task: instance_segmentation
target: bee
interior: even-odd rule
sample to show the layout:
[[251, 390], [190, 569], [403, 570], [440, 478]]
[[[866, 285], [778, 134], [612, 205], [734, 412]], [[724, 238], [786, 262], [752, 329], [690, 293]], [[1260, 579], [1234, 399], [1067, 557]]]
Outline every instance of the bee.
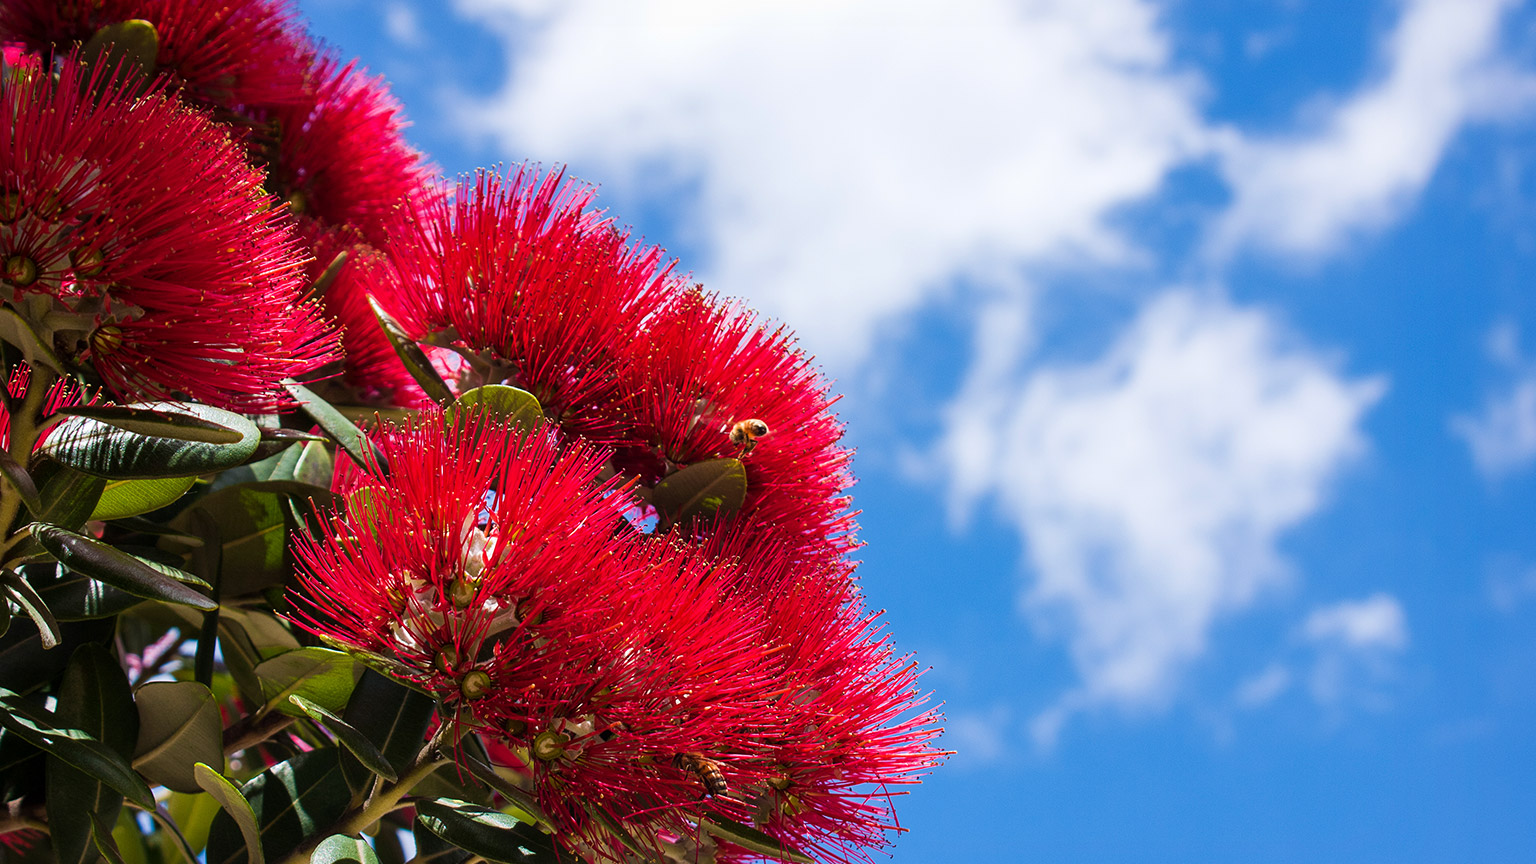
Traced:
[[730, 441], [741, 448], [741, 455], [750, 454], [755, 447], [758, 439], [768, 435], [771, 430], [765, 422], [759, 419], [752, 418], [737, 422], [730, 430], [729, 435]]
[[705, 788], [707, 795], [718, 797], [726, 795], [728, 788], [726, 781], [719, 764], [698, 752], [686, 752], [673, 757], [675, 766], [682, 770], [697, 776]]

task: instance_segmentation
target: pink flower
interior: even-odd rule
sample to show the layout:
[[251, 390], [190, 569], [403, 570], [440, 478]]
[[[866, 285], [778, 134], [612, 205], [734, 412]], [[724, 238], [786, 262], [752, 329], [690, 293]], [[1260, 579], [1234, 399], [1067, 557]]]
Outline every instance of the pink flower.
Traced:
[[268, 411], [281, 402], [277, 382], [317, 368], [335, 356], [334, 337], [323, 324], [314, 303], [300, 302], [304, 260], [289, 224], [262, 190], [262, 179], [220, 129], [159, 92], [135, 97], [118, 84], [87, 84], [79, 65], [66, 57], [56, 83], [34, 66], [12, 71], [20, 78], [0, 95], [0, 295], [71, 363], [91, 368], [107, 387], [124, 399], [185, 397], [239, 410]]

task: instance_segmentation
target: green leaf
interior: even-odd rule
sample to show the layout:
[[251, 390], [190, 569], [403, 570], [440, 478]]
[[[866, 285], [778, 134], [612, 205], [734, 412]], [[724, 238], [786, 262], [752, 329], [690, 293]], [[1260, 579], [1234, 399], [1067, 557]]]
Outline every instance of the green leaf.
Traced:
[[478, 408], [498, 419], [524, 431], [542, 430], [546, 423], [545, 414], [537, 398], [529, 392], [506, 385], [493, 384], [472, 389], [462, 394], [447, 411], [450, 422], [458, 422], [461, 416], [473, 409]]
[[133, 480], [113, 480], [106, 483], [100, 499], [90, 515], [89, 520], [114, 520], [149, 512], [162, 508], [176, 501], [197, 482], [195, 475], [186, 477]]
[[342, 712], [361, 674], [361, 667], [351, 655], [344, 652], [318, 647], [306, 647], [278, 655], [257, 665], [255, 672], [262, 683], [268, 706], [295, 716], [304, 716], [304, 712], [289, 701], [289, 696], [297, 694], [333, 712]]
[[428, 397], [440, 405], [446, 406], [454, 401], [453, 392], [436, 371], [425, 353], [416, 342], [405, 335], [401, 326], [387, 314], [373, 297], [369, 297], [369, 302], [379, 323], [381, 329], [405, 367], [416, 380]]
[[759, 830], [733, 821], [713, 812], [708, 812], [707, 818], [699, 822], [700, 827], [709, 834], [761, 855], [800, 864], [815, 864], [814, 859]]
[[557, 861], [557, 854], [549, 837], [535, 827], [498, 811], [456, 799], [418, 800], [416, 804], [418, 819], [426, 828], [445, 841], [489, 860], [509, 864], [529, 864]]
[[142, 598], [132, 595], [81, 574], [65, 571], [56, 578], [39, 586], [37, 592], [57, 620], [68, 621], [110, 617], [143, 602]]
[[29, 513], [36, 515], [42, 511], [42, 503], [39, 493], [31, 476], [5, 449], [0, 448], [0, 473], [8, 484], [20, 495]]
[[734, 512], [744, 504], [747, 491], [747, 477], [744, 464], [734, 458], [722, 458], [693, 464], [670, 475], [657, 484], [651, 495], [651, 502], [670, 524], [682, 523], [698, 518], [709, 518]]
[[154, 807], [153, 794], [123, 757], [95, 737], [76, 729], [62, 728], [54, 724], [48, 714], [31, 708], [13, 691], [0, 686], [0, 725], [24, 740], [104, 782], [144, 807]]
[[[186, 441], [215, 444], [238, 444], [245, 436], [241, 431], [198, 416], [158, 407], [103, 405], [82, 405], [63, 408], [57, 413], [65, 417], [82, 417], [97, 420], [112, 427], [144, 437], [160, 437]], [[178, 403], [155, 403], [164, 406], [173, 404], [175, 408], [194, 407]]]
[[[125, 674], [110, 653], [98, 645], [86, 644], [75, 650], [59, 687], [55, 717], [58, 723], [95, 737], [122, 757], [129, 755], [138, 720]], [[47, 799], [56, 802], [70, 801], [71, 806], [50, 811], [50, 832], [58, 864], [89, 864], [98, 856], [93, 817], [94, 813], [114, 823], [124, 795], [89, 774], [79, 770], [52, 753], [47, 758]]]
[[265, 699], [263, 686], [255, 671], [262, 660], [261, 654], [242, 625], [221, 615], [217, 627], [217, 635], [225, 665], [241, 695], [251, 703], [260, 703]]
[[31, 626], [13, 627], [0, 641], [0, 680], [18, 693], [25, 693], [59, 678], [63, 673], [75, 648], [87, 642], [103, 643], [111, 640], [117, 622], [111, 618], [85, 621], [66, 622], [60, 625], [62, 651], [43, 649], [39, 632]]
[[284, 380], [284, 386], [305, 411], [344, 449], [357, 465], [366, 466], [371, 458], [383, 473], [388, 473], [388, 465], [383, 455], [377, 451], [363, 433], [354, 424], [328, 403], [300, 384], [291, 380]]
[[334, 734], [338, 742], [370, 770], [390, 781], [398, 780], [397, 773], [374, 744], [360, 731], [351, 726], [330, 711], [294, 692], [288, 696], [289, 700], [313, 720], [321, 723]]
[[93, 511], [107, 482], [104, 478], [96, 477], [59, 465], [58, 470], [47, 478], [40, 493], [43, 512], [36, 514], [36, 521], [72, 530], [76, 530], [86, 522]]
[[15, 601], [37, 626], [43, 648], [50, 649], [54, 647], [60, 642], [62, 635], [54, 615], [41, 597], [24, 577], [12, 570], [0, 570], [0, 584], [4, 590], [0, 595], [0, 603], [4, 603], [7, 596]]
[[119, 849], [113, 833], [113, 826], [116, 822], [115, 815], [112, 821], [108, 822], [104, 814], [99, 812], [91, 814], [91, 832], [93, 844], [97, 852], [111, 864], [127, 864], [126, 859]]
[[30, 528], [33, 537], [64, 566], [76, 572], [92, 577], [136, 596], [189, 606], [206, 611], [218, 608], [218, 603], [164, 574], [164, 565], [153, 565], [99, 541], [50, 525], [33, 523]]
[[[362, 674], [347, 703], [342, 719], [370, 741], [397, 774], [407, 771], [423, 747], [427, 731], [435, 711], [435, 702], [431, 697], [397, 682], [371, 668], [366, 668]], [[371, 779], [371, 772], [349, 753], [341, 757], [343, 771], [353, 788], [359, 789]]]
[[29, 365], [46, 368], [61, 376], [69, 374], [63, 364], [46, 341], [36, 331], [28, 321], [8, 306], [0, 308], [0, 339], [14, 346], [21, 351]]
[[[281, 861], [305, 840], [335, 824], [345, 811], [351, 798], [351, 793], [340, 773], [336, 747], [305, 752], [269, 768], [245, 784], [241, 791], [252, 807], [259, 828], [260, 844], [266, 861]], [[245, 864], [248, 860], [244, 839], [233, 819], [224, 811], [213, 819], [206, 855], [206, 864]]]
[[73, 416], [58, 425], [40, 448], [42, 452], [81, 472], [110, 479], [169, 478], [216, 472], [242, 464], [254, 451], [261, 437], [258, 428], [248, 419], [236, 413], [195, 403], [152, 402], [111, 409], [114, 413], [105, 408], [77, 409], [93, 416]]
[[89, 66], [120, 74], [126, 73], [146, 79], [155, 72], [160, 40], [153, 24], [143, 19], [131, 19], [102, 27], [85, 44], [80, 53], [81, 60]]
[[209, 688], [195, 681], [163, 681], [144, 684], [133, 694], [138, 707], [140, 722], [132, 766], [151, 781], [179, 792], [195, 793], [202, 788], [194, 772], [196, 763], [223, 764], [222, 723], [217, 700]]
[[[249, 483], [221, 489], [203, 497], [171, 521], [173, 527], [189, 535], [199, 535], [195, 513], [205, 513], [217, 528], [221, 546], [220, 559], [221, 597], [237, 597], [255, 593], [283, 581], [289, 569], [286, 553], [286, 517], [281, 497]], [[190, 545], [172, 538], [160, 542], [161, 548], [184, 553], [192, 552]]]
[[302, 448], [300, 457], [293, 473], [293, 480], [319, 488], [329, 490], [334, 474], [334, 459], [329, 448], [323, 442], [308, 442]]
[[242, 836], [250, 864], [263, 864], [264, 858], [261, 839], [261, 827], [253, 806], [236, 786], [221, 774], [202, 762], [198, 762], [192, 767], [197, 785], [213, 797], [236, 824]]
[[322, 841], [312, 854], [309, 864], [380, 864], [379, 859], [372, 846], [360, 839], [336, 833]]
[[415, 860], [416, 864], [461, 864], [471, 858], [471, 854], [445, 841], [427, 827], [418, 816], [413, 822], [412, 831], [416, 846], [417, 856]]

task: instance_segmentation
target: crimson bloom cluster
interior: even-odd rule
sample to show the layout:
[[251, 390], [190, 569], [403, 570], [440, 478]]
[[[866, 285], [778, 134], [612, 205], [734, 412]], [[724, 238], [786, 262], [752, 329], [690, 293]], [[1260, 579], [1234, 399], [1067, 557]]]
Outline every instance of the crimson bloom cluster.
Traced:
[[[487, 800], [549, 834], [564, 855], [600, 861], [864, 860], [897, 829], [891, 798], [942, 760], [913, 661], [897, 654], [855, 579], [850, 460], [828, 386], [788, 333], [681, 276], [662, 250], [637, 240], [596, 205], [596, 190], [555, 170], [525, 166], [445, 181], [403, 140], [401, 111], [380, 81], [315, 44], [281, 0], [8, 0], [0, 5], [0, 339], [6, 343], [8, 451], [24, 476], [35, 444], [63, 410], [117, 424], [116, 429], [202, 442], [204, 470], [145, 469], [133, 444], [108, 464], [69, 440], [41, 455], [91, 476], [159, 481], [153, 506], [60, 508], [28, 497], [7, 465], [0, 558], [32, 533], [77, 543], [155, 543], [206, 596], [137, 573], [136, 597], [202, 609], [190, 679], [207, 686], [222, 668], [239, 694], [221, 744], [259, 771], [242, 789], [260, 822], [262, 776], [299, 767], [328, 739], [359, 749], [346, 724], [367, 706], [294, 701], [318, 724], [307, 738], [269, 719], [294, 708], [269, 694], [309, 691], [271, 671], [283, 650], [365, 664], [433, 700], [436, 732], [416, 734], [404, 764], [343, 795], [331, 829], [346, 837], [376, 823], [446, 756], [497, 763]], [[271, 500], [282, 536], [277, 576], [234, 557], [219, 502]], [[181, 794], [213, 789], [205, 773], [167, 768], [153, 746], [133, 766]], [[418, 824], [460, 843], [466, 802], [444, 805], [417, 792]], [[211, 405], [190, 428], [118, 407], [145, 399]], [[21, 503], [35, 513], [79, 512], [75, 523], [23, 527]], [[9, 604], [32, 610], [31, 589], [1, 587]], [[313, 852], [324, 832], [266, 855]], [[298, 756], [283, 757], [269, 745], [284, 733]], [[234, 864], [220, 852], [217, 823], [207, 860]], [[307, 522], [295, 496], [322, 504]], [[243, 502], [237, 529], [257, 537]], [[86, 560], [70, 545], [58, 562]]]

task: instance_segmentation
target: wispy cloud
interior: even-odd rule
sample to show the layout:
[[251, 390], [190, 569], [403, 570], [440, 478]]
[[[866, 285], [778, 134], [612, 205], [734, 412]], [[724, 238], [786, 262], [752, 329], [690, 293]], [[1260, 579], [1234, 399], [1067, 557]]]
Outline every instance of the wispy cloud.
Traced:
[[[1345, 380], [1327, 358], [1294, 341], [1266, 314], [1191, 293], [1171, 293], [1149, 304], [1105, 356], [1086, 365], [1033, 368], [1017, 388], [1002, 363], [978, 373], [999, 375], [995, 381], [972, 379], [950, 410], [959, 416], [943, 446], [958, 488], [994, 499], [1019, 525], [1033, 573], [1024, 603], [1040, 634], [1065, 640], [1083, 681], [1037, 721], [1037, 737], [1047, 744], [1063, 721], [1078, 710], [1107, 705], [1130, 709], [1157, 707], [1173, 695], [1182, 669], [1204, 651], [1213, 623], [1250, 607], [1265, 589], [1283, 581], [1287, 570], [1275, 547], [1280, 534], [1320, 508], [1329, 479], [1365, 446], [1357, 422], [1385, 388], [1380, 379]], [[1007, 339], [1006, 326], [992, 335]]]
[[1536, 462], [1536, 363], [1524, 357], [1520, 349], [1518, 332], [1512, 323], [1504, 322], [1492, 329], [1488, 340], [1486, 352], [1507, 380], [1496, 391], [1488, 396], [1480, 413], [1476, 415], [1457, 415], [1451, 419], [1451, 429], [1467, 442], [1474, 462], [1485, 478], [1494, 479], [1525, 469]]
[[1212, 248], [1222, 255], [1246, 245], [1281, 253], [1321, 254], [1336, 251], [1360, 232], [1380, 229], [1399, 219], [1431, 177], [1451, 139], [1470, 121], [1504, 116], [1528, 109], [1536, 95], [1536, 81], [1506, 63], [1499, 51], [1501, 17], [1517, 0], [1409, 0], [1382, 50], [1382, 70], [1377, 79], [1321, 110], [1312, 105], [1314, 121], [1290, 133], [1270, 138], [1233, 133], [1222, 147], [1221, 166], [1235, 199], [1212, 235]]
[[1385, 700], [1376, 687], [1392, 676], [1396, 659], [1409, 647], [1409, 633], [1405, 613], [1396, 598], [1387, 593], [1378, 593], [1359, 600], [1343, 601], [1315, 609], [1307, 618], [1302, 628], [1303, 637], [1316, 650], [1315, 659], [1309, 680], [1310, 692], [1319, 705], [1339, 710], [1354, 703], [1371, 708], [1384, 707]]

